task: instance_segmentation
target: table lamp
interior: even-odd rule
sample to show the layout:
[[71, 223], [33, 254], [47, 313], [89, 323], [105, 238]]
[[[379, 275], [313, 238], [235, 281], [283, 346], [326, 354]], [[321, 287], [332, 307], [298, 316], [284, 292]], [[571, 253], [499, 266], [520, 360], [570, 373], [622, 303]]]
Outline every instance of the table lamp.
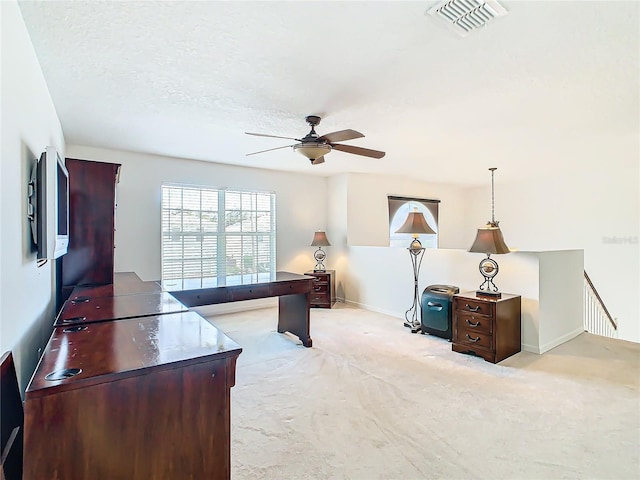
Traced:
[[319, 248], [314, 252], [314, 257], [316, 261], [316, 264], [314, 268], [314, 272], [325, 272], [325, 267], [323, 262], [326, 258], [326, 254], [321, 247], [326, 246], [331, 246], [324, 231], [316, 231], [312, 242], [310, 246], [316, 246]]
[[488, 168], [491, 172], [491, 219], [483, 228], [478, 228], [475, 240], [469, 250], [471, 252], [484, 253], [488, 256], [482, 260], [479, 265], [479, 270], [485, 279], [476, 292], [479, 295], [489, 296], [497, 298], [501, 297], [498, 287], [494, 284], [493, 279], [497, 274], [499, 270], [498, 263], [494, 260], [490, 258], [490, 254], [502, 254], [511, 253], [504, 241], [502, 233], [499, 227], [499, 222], [494, 219], [494, 172], [497, 168]]

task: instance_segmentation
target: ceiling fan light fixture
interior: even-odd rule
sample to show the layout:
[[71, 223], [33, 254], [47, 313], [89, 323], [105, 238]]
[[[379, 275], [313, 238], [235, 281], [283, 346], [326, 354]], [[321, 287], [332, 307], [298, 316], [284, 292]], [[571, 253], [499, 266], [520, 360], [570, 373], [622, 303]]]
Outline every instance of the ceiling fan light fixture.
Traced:
[[351, 129], [347, 129], [333, 132], [318, 136], [314, 127], [320, 123], [320, 116], [311, 115], [306, 117], [307, 123], [312, 127], [307, 135], [301, 138], [295, 138], [275, 135], [256, 133], [244, 132], [249, 135], [294, 140], [300, 143], [291, 145], [287, 145], [245, 154], [252, 155], [290, 147], [310, 160], [312, 165], [318, 165], [324, 163], [325, 159], [324, 156], [329, 153], [334, 149], [342, 152], [372, 158], [381, 158], [385, 156], [385, 152], [336, 142], [340, 142], [365, 137], [362, 133]]
[[293, 146], [293, 149], [297, 152], [301, 154], [310, 160], [313, 161], [323, 156], [331, 151], [331, 146], [327, 144], [321, 143], [301, 143]]

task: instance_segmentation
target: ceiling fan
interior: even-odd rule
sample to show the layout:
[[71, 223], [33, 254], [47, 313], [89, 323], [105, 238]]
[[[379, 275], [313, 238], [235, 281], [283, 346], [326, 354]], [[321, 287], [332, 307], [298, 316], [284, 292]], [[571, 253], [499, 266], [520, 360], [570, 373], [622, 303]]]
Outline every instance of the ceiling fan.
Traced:
[[247, 154], [247, 156], [262, 153], [279, 149], [291, 147], [309, 159], [313, 165], [321, 164], [325, 161], [324, 155], [328, 153], [333, 149], [353, 154], [375, 158], [384, 158], [385, 152], [355, 146], [333, 143], [365, 137], [362, 133], [349, 129], [337, 131], [320, 136], [316, 133], [315, 128], [321, 121], [321, 117], [313, 115], [309, 115], [305, 119], [307, 123], [311, 126], [310, 132], [304, 137], [300, 139], [296, 138], [246, 132], [245, 133], [250, 135], [294, 140], [301, 143], [292, 144]]

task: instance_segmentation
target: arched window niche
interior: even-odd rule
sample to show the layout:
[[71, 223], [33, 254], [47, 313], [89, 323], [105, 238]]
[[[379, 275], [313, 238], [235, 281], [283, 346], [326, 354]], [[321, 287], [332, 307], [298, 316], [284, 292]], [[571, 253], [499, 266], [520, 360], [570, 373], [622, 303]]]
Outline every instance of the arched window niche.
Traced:
[[440, 200], [393, 196], [388, 196], [389, 218], [389, 235], [391, 247], [408, 247], [412, 238], [412, 234], [400, 233], [395, 233], [403, 224], [407, 218], [408, 213], [416, 210], [422, 213], [427, 223], [437, 234], [423, 234], [419, 235], [419, 239], [424, 248], [438, 248], [438, 234], [439, 230], [438, 221], [438, 209]]

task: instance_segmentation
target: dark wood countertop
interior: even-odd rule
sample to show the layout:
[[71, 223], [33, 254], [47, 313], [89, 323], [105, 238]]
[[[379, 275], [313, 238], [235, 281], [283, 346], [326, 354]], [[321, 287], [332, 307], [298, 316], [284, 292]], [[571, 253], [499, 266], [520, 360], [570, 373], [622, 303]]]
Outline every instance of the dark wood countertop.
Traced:
[[477, 291], [464, 291], [453, 295], [453, 298], [462, 298], [476, 300], [480, 300], [490, 302], [498, 302], [509, 299], [514, 298], [520, 297], [520, 295], [505, 293], [501, 293], [500, 297], [485, 295], [478, 294]]
[[[241, 347], [196, 312], [185, 312], [79, 325], [72, 327], [58, 327], [54, 331], [26, 392], [26, 398], [32, 398], [130, 377], [147, 374], [159, 370], [176, 368], [191, 364], [237, 356], [242, 352]], [[74, 368], [82, 371], [73, 377], [47, 381], [46, 375]]]
[[160, 283], [162, 290], [171, 292], [180, 291], [187, 291], [217, 288], [229, 288], [271, 284], [285, 282], [308, 280], [314, 280], [312, 276], [293, 273], [289, 272], [279, 271], [277, 272], [268, 272], [256, 274], [232, 275], [224, 277], [190, 278], [165, 280]]
[[153, 293], [143, 293], [132, 295], [127, 295], [99, 297], [79, 297], [75, 299], [69, 298], [63, 306], [55, 321], [54, 326], [62, 326], [123, 319], [144, 316], [180, 312], [189, 309], [167, 292], [155, 292]]

